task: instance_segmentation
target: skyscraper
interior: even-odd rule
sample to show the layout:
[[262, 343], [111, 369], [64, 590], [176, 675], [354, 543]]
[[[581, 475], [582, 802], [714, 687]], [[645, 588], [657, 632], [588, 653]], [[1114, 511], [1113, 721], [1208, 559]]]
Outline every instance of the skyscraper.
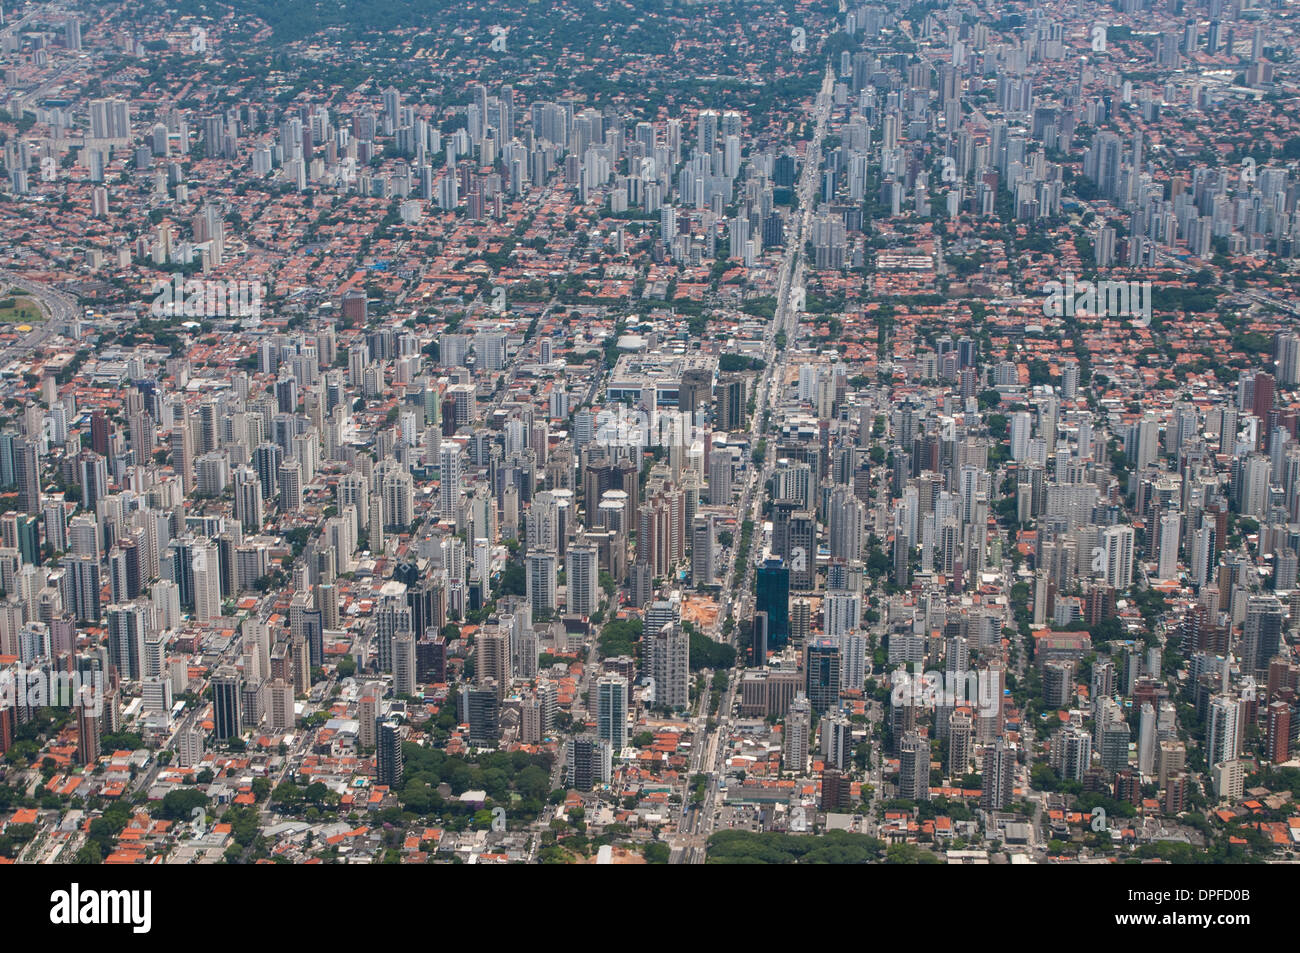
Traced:
[[14, 480], [18, 490], [17, 509], [22, 512], [33, 514], [38, 513], [40, 508], [40, 473], [35, 442], [26, 436], [13, 439]]
[[392, 789], [400, 788], [403, 781], [404, 769], [400, 723], [394, 718], [389, 718], [378, 723], [376, 730], [376, 782]]
[[819, 639], [807, 647], [806, 682], [806, 693], [813, 710], [819, 714], [823, 713], [837, 706], [841, 684], [840, 667], [841, 662], [839, 646], [837, 642], [827, 639]]
[[907, 732], [900, 743], [899, 797], [915, 801], [929, 800], [929, 778], [930, 752], [928, 740], [915, 732]]
[[767, 634], [768, 650], [778, 650], [785, 647], [790, 635], [790, 612], [789, 608], [790, 574], [782, 559], [773, 558], [765, 561], [756, 571], [755, 580], [756, 597], [755, 602], [755, 611], [765, 613], [768, 621]]
[[237, 669], [232, 666], [221, 666], [213, 676], [211, 680], [214, 732], [214, 737], [220, 740], [226, 740], [239, 735], [242, 730], [241, 703], [241, 680]]
[[983, 767], [983, 786], [981, 796], [981, 805], [984, 810], [1003, 810], [1012, 801], [1014, 789], [1014, 771], [1016, 759], [1016, 752], [1004, 739], [998, 738], [994, 743], [985, 748]]
[[809, 753], [812, 709], [809, 699], [801, 693], [794, 698], [786, 715], [785, 728], [783, 770], [797, 774], [802, 774], [807, 770]]
[[568, 548], [565, 558], [566, 570], [567, 609], [570, 614], [588, 617], [595, 613], [599, 605], [599, 576], [598, 551], [596, 547], [581, 540]]
[[617, 675], [605, 675], [598, 679], [597, 684], [598, 705], [597, 710], [598, 738], [608, 742], [614, 752], [621, 752], [628, 744], [628, 727], [627, 723], [628, 703], [628, 691], [626, 679]]

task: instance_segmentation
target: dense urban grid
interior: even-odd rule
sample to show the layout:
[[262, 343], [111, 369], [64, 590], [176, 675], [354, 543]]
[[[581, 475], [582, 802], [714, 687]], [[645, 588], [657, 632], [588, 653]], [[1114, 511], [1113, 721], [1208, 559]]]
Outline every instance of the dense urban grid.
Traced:
[[0, 47], [0, 863], [1059, 863], [1284, 861], [1300, 845], [1300, 268], [1300, 9], [1279, 0], [922, 0], [342, 0], [119, 0], [4, 3]]

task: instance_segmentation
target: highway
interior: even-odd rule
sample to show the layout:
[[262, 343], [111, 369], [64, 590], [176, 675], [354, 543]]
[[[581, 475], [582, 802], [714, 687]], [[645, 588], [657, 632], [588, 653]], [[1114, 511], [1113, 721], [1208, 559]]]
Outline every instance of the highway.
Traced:
[[[815, 132], [807, 148], [797, 191], [797, 209], [793, 227], [787, 230], [785, 254], [778, 273], [776, 310], [765, 336], [765, 353], [771, 357], [758, 380], [752, 432], [758, 440], [776, 432], [780, 422], [766, 422], [767, 411], [783, 403], [788, 357], [798, 333], [804, 273], [801, 253], [812, 225], [822, 146], [829, 125], [834, 77], [829, 65], [814, 105]], [[671, 863], [703, 863], [708, 836], [713, 832], [721, 800], [719, 782], [724, 772], [728, 747], [722, 740], [730, 737], [741, 668], [728, 671], [728, 683], [720, 703], [716, 728], [707, 732], [707, 697], [693, 720], [694, 737], [707, 739], [693, 751], [690, 774], [708, 774], [704, 800], [698, 809], [690, 810], [690, 791], [685, 791], [677, 834], [672, 837]], [[735, 613], [739, 618], [752, 617], [753, 576], [761, 550], [761, 515], [764, 490], [774, 468], [775, 452], [768, 452], [761, 467], [749, 466], [738, 506], [738, 527], [747, 518], [754, 522], [755, 530], [741, 584], [728, 587], [732, 566], [726, 566], [719, 620]], [[777, 347], [777, 334], [784, 334], [786, 347]], [[742, 656], [748, 646], [737, 647]]]
[[46, 284], [35, 282], [13, 272], [0, 270], [0, 289], [4, 289], [6, 293], [16, 290], [38, 302], [47, 315], [46, 321], [33, 323], [32, 329], [24, 334], [20, 340], [0, 349], [0, 360], [7, 361], [25, 358], [45, 345], [50, 338], [57, 336], [52, 328], [57, 325], [62, 325], [80, 316], [82, 312], [76, 299]]

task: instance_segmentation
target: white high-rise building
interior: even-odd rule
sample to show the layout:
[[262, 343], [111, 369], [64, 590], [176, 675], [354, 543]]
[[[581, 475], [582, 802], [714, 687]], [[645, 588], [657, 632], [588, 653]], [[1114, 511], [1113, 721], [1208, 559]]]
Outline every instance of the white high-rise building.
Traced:
[[1145, 702], [1141, 705], [1138, 744], [1138, 767], [1141, 774], [1148, 777], [1154, 774], [1157, 734], [1157, 721], [1155, 709], [1149, 702]]
[[827, 637], [836, 639], [845, 634], [857, 630], [860, 624], [862, 599], [860, 592], [846, 589], [828, 590], [823, 603], [823, 629]]
[[528, 602], [533, 612], [551, 614], [556, 610], [557, 602], [556, 594], [557, 586], [557, 558], [555, 553], [546, 551], [528, 553], [526, 560], [526, 589]]
[[1180, 526], [1182, 521], [1178, 511], [1164, 513], [1159, 519], [1157, 548], [1158, 552], [1157, 578], [1164, 580], [1175, 579], [1177, 574]]
[[441, 519], [454, 522], [461, 489], [462, 478], [460, 446], [453, 441], [445, 441], [439, 449], [440, 468], [439, 515]]
[[1205, 747], [1207, 764], [1211, 766], [1236, 759], [1240, 749], [1240, 702], [1235, 696], [1224, 694], [1213, 695], [1210, 700], [1206, 721]]
[[1011, 415], [1010, 426], [1010, 455], [1012, 460], [1017, 462], [1027, 459], [1029, 450], [1029, 442], [1032, 430], [1032, 416], [1027, 412], [1018, 412]]
[[1129, 526], [1109, 526], [1103, 531], [1101, 539], [1103, 570], [1106, 585], [1119, 589], [1127, 589], [1132, 583], [1134, 539], [1134, 529]]
[[628, 745], [628, 688], [626, 680], [619, 675], [603, 675], [597, 682], [597, 733], [599, 738], [608, 742], [615, 755]]
[[808, 763], [812, 712], [811, 704], [804, 693], [800, 693], [791, 701], [784, 728], [785, 733], [783, 759], [783, 770], [800, 775], [806, 772]]
[[599, 573], [598, 552], [595, 546], [580, 541], [569, 547], [565, 557], [566, 569], [567, 607], [569, 613], [587, 617], [594, 615], [599, 606]]
[[200, 623], [219, 618], [222, 612], [219, 565], [216, 547], [210, 543], [196, 542], [193, 551], [192, 566], [194, 593], [195, 617]]
[[654, 680], [654, 697], [656, 705], [678, 710], [687, 708], [690, 702], [689, 661], [689, 642], [682, 625], [669, 623], [656, 631], [643, 632], [642, 640], [645, 647], [645, 669]]

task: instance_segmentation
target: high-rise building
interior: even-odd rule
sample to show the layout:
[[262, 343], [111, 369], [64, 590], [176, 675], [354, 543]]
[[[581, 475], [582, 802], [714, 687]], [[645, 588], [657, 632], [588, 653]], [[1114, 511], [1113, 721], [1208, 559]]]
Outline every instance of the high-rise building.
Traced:
[[1003, 738], [998, 738], [995, 742], [985, 748], [983, 764], [983, 785], [981, 795], [981, 807], [985, 810], [1003, 810], [1011, 803], [1014, 792], [1014, 772], [1016, 760], [1016, 751]]
[[567, 608], [569, 613], [585, 617], [593, 616], [598, 609], [600, 592], [599, 577], [598, 548], [580, 540], [569, 547], [565, 555], [566, 575]]
[[813, 710], [820, 715], [838, 705], [841, 681], [840, 670], [841, 659], [839, 643], [828, 639], [820, 639], [807, 646], [806, 681], [805, 691]]
[[621, 752], [628, 744], [628, 689], [626, 679], [618, 675], [604, 675], [597, 680], [597, 736], [609, 744], [613, 752]]
[[557, 588], [556, 553], [547, 551], [530, 552], [526, 556], [526, 594], [529, 605], [534, 613], [549, 615], [555, 612], [557, 604], [556, 592]]
[[40, 508], [40, 473], [36, 443], [29, 437], [19, 437], [14, 439], [12, 444], [13, 456], [14, 480], [18, 493], [16, 506], [19, 511], [31, 514], [38, 513]]
[[223, 666], [216, 671], [211, 680], [213, 712], [214, 737], [219, 740], [225, 740], [239, 736], [242, 731], [242, 715], [241, 680], [237, 669], [232, 666]]
[[899, 780], [899, 797], [915, 801], [929, 800], [930, 749], [928, 740], [915, 732], [907, 732], [899, 744], [900, 759]]
[[808, 764], [812, 715], [812, 707], [808, 698], [801, 693], [792, 700], [785, 721], [785, 728], [783, 770], [800, 776], [807, 770]]
[[376, 729], [376, 782], [381, 785], [385, 785], [392, 789], [400, 788], [403, 782], [404, 770], [401, 730], [400, 724], [394, 717], [378, 722]]
[[756, 595], [755, 610], [767, 614], [767, 645], [769, 650], [783, 649], [790, 637], [790, 573], [780, 558], [767, 559], [756, 571], [755, 582]]
[[949, 720], [947, 773], [950, 778], [957, 779], [969, 772], [973, 751], [973, 720], [970, 713], [964, 710], [957, 710], [952, 712]]
[[691, 582], [696, 587], [713, 585], [715, 578], [714, 562], [715, 550], [714, 522], [712, 516], [705, 514], [697, 514], [693, 520], [692, 531]]
[[1235, 696], [1226, 694], [1216, 694], [1210, 699], [1206, 717], [1206, 728], [1205, 743], [1206, 763], [1211, 766], [1235, 760], [1240, 750], [1241, 737], [1240, 702]]
[[1110, 526], [1103, 531], [1101, 542], [1103, 552], [1102, 561], [1105, 584], [1116, 589], [1127, 589], [1132, 583], [1134, 548], [1134, 529], [1129, 526]]
[[673, 710], [683, 710], [689, 706], [689, 641], [681, 624], [670, 623], [657, 630], [646, 630], [642, 635], [645, 669], [654, 680], [655, 704]]

